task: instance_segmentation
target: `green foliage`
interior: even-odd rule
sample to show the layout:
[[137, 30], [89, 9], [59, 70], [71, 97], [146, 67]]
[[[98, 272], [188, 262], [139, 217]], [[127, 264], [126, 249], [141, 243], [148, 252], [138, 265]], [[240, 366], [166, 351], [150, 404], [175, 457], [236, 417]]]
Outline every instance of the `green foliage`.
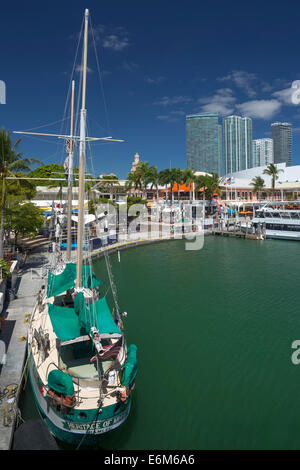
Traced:
[[279, 173], [284, 171], [282, 169], [278, 169], [275, 164], [271, 163], [270, 163], [267, 168], [263, 171], [263, 173], [272, 177], [272, 188], [274, 191], [276, 181], [279, 177]]
[[[49, 178], [49, 182], [44, 179], [32, 181], [35, 186], [49, 186], [47, 187], [59, 186], [58, 183], [62, 183], [62, 186], [67, 186], [67, 181], [65, 175], [64, 165], [60, 164], [50, 164], [46, 165], [42, 165], [37, 168], [29, 173], [27, 177], [34, 178]], [[52, 177], [57, 179], [61, 178], [65, 178], [64, 181], [51, 181]], [[74, 175], [78, 176], [78, 169], [74, 167]]]
[[133, 197], [129, 196], [127, 199], [127, 207], [128, 209], [133, 205], [137, 204], [146, 205], [147, 203], [148, 202], [140, 197]]
[[37, 207], [32, 203], [26, 203], [24, 204], [19, 204], [7, 209], [5, 226], [6, 225], [7, 229], [15, 234], [15, 242], [20, 234], [23, 237], [32, 237], [36, 236], [38, 230], [42, 229], [44, 220], [42, 214], [42, 210]]
[[5, 260], [1, 258], [0, 261], [0, 278], [5, 280], [6, 279], [11, 275], [10, 270], [10, 264]]

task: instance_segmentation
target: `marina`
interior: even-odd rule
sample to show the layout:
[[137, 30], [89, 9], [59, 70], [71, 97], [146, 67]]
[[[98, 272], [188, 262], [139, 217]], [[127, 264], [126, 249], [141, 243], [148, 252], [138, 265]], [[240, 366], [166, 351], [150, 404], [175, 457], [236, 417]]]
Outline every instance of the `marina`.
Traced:
[[[84, 4], [51, 6], [39, 9], [34, 5], [6, 5], [2, 30], [4, 80], [0, 80], [0, 111], [4, 111], [0, 133], [0, 451], [69, 451], [86, 451], [86, 463], [94, 451], [98, 464], [156, 463], [196, 463], [196, 452], [203, 450], [299, 450], [300, 410], [298, 396], [300, 359], [299, 316], [300, 171], [297, 114], [299, 80], [289, 74], [288, 61], [298, 41], [288, 42], [294, 20], [285, 18], [285, 10], [265, 8], [271, 21], [266, 23], [257, 12], [263, 6], [252, 4], [247, 16], [242, 7], [218, 4], [193, 5], [190, 9], [181, 3], [127, 6], [118, 0], [114, 6], [91, 1], [91, 12]], [[290, 54], [281, 56], [277, 41], [289, 47]], [[143, 459], [129, 456], [135, 451], [142, 451]], [[278, 76], [278, 63], [286, 76]]]
[[[291, 362], [292, 342], [299, 337], [297, 332], [299, 295], [297, 287], [299, 276], [290, 277], [289, 272], [295, 272], [298, 261], [298, 245], [289, 241], [277, 240], [257, 241], [207, 236], [202, 250], [193, 252], [185, 251], [183, 239], [123, 250], [120, 263], [116, 253], [111, 256], [112, 267], [117, 285], [125, 276], [126, 280], [118, 289], [120, 305], [127, 299], [129, 292], [133, 294], [127, 308], [126, 325], [130, 341], [137, 335], [144, 346], [140, 354], [140, 361], [144, 366], [140, 372], [139, 383], [142, 393], [137, 388], [130, 415], [122, 427], [100, 443], [99, 448], [106, 450], [153, 449], [299, 449], [298, 428], [299, 402], [290, 398], [296, 396], [299, 379], [299, 368]], [[32, 400], [30, 387], [26, 387], [26, 393], [23, 397], [22, 415], [24, 419], [38, 415]], [[95, 266], [97, 275], [108, 285], [104, 260], [100, 258]], [[153, 303], [158, 304], [163, 315], [153, 310]], [[179, 266], [189, 267], [184, 277]], [[170, 352], [179, 349], [176, 360]], [[145, 302], [151, 291], [151, 302]], [[202, 378], [195, 382], [195, 373]], [[284, 294], [287, 290], [290, 294], [287, 299]], [[153, 330], [156, 338], [153, 347]], [[170, 320], [174, 326], [170, 332]], [[164, 289], [157, 288], [163, 283]]]

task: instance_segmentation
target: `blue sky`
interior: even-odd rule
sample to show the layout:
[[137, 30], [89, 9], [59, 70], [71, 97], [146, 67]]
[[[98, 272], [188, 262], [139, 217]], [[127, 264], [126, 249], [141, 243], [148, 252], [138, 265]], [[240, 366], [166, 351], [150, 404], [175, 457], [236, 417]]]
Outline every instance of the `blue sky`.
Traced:
[[[28, 130], [53, 133], [68, 132], [69, 122], [69, 108], [68, 93], [72, 72], [78, 88], [80, 56], [74, 61], [85, 8], [89, 8], [102, 81], [98, 73], [92, 34], [88, 53], [87, 102], [89, 134], [95, 136], [112, 136], [126, 141], [119, 144], [93, 144], [86, 168], [95, 174], [115, 172], [119, 177], [126, 177], [136, 152], [140, 154], [141, 159], [157, 166], [159, 170], [171, 166], [186, 167], [185, 115], [205, 111], [220, 111], [220, 118], [232, 114], [253, 117], [253, 138], [270, 137], [270, 124], [276, 121], [287, 121], [293, 124], [293, 164], [300, 164], [300, 104], [293, 104], [291, 98], [291, 83], [300, 78], [299, 63], [299, 6], [289, 0], [279, 4], [270, 1], [260, 2], [217, 1], [213, 2], [166, 0], [146, 2], [132, 0], [103, 2], [93, 1], [11, 2], [3, 5], [0, 23], [1, 48], [0, 79], [6, 82], [6, 104], [0, 104], [0, 125], [9, 130]], [[48, 137], [24, 137], [19, 147], [25, 156], [38, 158], [44, 163], [63, 163], [65, 156], [62, 142]]]

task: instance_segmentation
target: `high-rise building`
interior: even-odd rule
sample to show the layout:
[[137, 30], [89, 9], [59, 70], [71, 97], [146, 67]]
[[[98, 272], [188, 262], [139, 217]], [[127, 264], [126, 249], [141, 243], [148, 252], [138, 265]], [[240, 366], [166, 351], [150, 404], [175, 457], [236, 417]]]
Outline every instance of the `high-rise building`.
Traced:
[[271, 135], [273, 140], [274, 150], [274, 163], [280, 163], [285, 162], [287, 166], [292, 166], [292, 131], [290, 123], [283, 123], [277, 122], [271, 124]]
[[273, 146], [273, 139], [268, 138], [265, 138], [261, 139], [257, 139], [253, 140], [253, 167], [264, 166], [266, 166], [270, 164], [270, 163], [274, 163]]
[[191, 115], [186, 116], [186, 140], [187, 162], [187, 167], [191, 168], [195, 171], [201, 171], [209, 173], [213, 173], [214, 172], [221, 176], [222, 172], [222, 129], [219, 123], [219, 118], [218, 113], [203, 113], [199, 114]]
[[230, 116], [223, 119], [224, 156], [225, 174], [243, 170], [253, 167], [252, 148], [252, 121], [250, 117]]

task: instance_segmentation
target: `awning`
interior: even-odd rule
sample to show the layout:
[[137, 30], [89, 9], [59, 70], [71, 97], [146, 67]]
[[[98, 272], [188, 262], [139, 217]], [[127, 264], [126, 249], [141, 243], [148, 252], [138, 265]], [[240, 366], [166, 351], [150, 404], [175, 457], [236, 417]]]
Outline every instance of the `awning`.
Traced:
[[[114, 321], [105, 297], [88, 306], [86, 305], [82, 293], [80, 293], [74, 298], [76, 299], [75, 308], [68, 308], [50, 304], [48, 304], [48, 310], [54, 332], [58, 338], [62, 342], [71, 340], [79, 337], [88, 334], [92, 326], [96, 326], [100, 334], [113, 334], [115, 333], [122, 334]], [[79, 315], [75, 312], [80, 309]]]
[[[71, 288], [75, 286], [76, 276], [76, 263], [67, 263], [64, 271], [60, 274], [54, 274], [50, 271], [49, 273], [47, 285], [47, 296], [48, 298], [59, 295]], [[95, 287], [99, 286], [103, 284], [103, 282], [95, 276], [89, 264], [82, 266], [82, 287], [90, 288], [91, 289]]]

